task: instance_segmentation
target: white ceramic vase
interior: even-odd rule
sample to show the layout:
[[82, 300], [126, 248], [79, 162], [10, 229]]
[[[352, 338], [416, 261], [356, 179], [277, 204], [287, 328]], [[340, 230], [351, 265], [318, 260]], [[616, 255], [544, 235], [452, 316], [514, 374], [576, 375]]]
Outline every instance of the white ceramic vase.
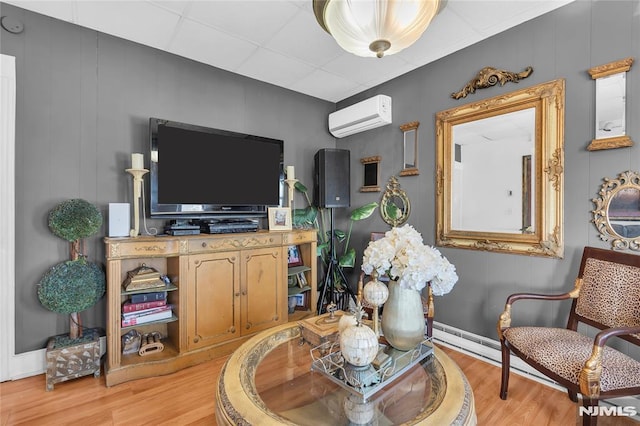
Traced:
[[414, 290], [401, 288], [396, 281], [390, 280], [388, 284], [389, 292], [389, 297], [384, 305], [381, 324], [383, 335], [390, 345], [399, 350], [405, 351], [413, 349], [421, 342], [425, 339], [425, 321], [422, 302], [420, 292]]

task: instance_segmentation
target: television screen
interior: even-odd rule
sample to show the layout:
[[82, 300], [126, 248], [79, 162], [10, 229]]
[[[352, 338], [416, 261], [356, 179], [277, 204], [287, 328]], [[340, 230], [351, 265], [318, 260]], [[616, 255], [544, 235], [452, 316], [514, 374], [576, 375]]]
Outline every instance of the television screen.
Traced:
[[154, 118], [150, 118], [151, 157], [150, 178], [151, 182], [150, 201], [150, 213], [152, 217], [179, 218], [196, 218], [220, 216], [228, 217], [264, 215], [268, 206], [276, 206], [280, 204], [283, 174], [283, 142], [284, 141]]

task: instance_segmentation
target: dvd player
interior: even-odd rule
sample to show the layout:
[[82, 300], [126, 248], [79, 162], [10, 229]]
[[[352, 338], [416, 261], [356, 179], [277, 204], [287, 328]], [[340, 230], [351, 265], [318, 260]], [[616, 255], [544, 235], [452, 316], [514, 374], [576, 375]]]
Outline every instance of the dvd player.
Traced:
[[258, 224], [256, 221], [241, 219], [222, 219], [218, 220], [204, 220], [200, 222], [200, 232], [204, 233], [215, 234], [231, 233], [254, 232], [258, 231]]

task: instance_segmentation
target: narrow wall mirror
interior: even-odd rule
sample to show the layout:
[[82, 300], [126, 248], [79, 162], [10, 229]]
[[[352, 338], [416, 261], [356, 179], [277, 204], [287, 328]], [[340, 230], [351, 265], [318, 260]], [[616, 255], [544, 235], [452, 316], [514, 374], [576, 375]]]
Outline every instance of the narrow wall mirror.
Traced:
[[402, 176], [419, 175], [418, 164], [418, 133], [419, 121], [414, 121], [412, 122], [406, 123], [400, 126], [400, 128], [403, 133], [403, 168], [398, 175]]
[[599, 197], [592, 200], [596, 206], [592, 212], [594, 216], [593, 221], [603, 241], [610, 241], [613, 249], [618, 250], [628, 250], [640, 251], [640, 175], [636, 172], [629, 171], [621, 173], [616, 179], [605, 178], [599, 193]]
[[588, 147], [589, 151], [624, 147], [634, 145], [630, 138], [626, 133], [626, 73], [633, 63], [633, 58], [627, 58], [622, 60], [591, 68], [588, 72], [595, 81], [596, 86], [595, 113], [595, 137]]
[[381, 156], [372, 156], [370, 157], [365, 157], [360, 160], [363, 165], [363, 185], [360, 189], [361, 192], [379, 192], [380, 190], [379, 182], [380, 178], [380, 167]]
[[442, 246], [561, 258], [563, 254], [563, 198], [564, 80], [560, 79], [441, 112], [436, 115], [437, 160], [436, 175], [436, 245]]

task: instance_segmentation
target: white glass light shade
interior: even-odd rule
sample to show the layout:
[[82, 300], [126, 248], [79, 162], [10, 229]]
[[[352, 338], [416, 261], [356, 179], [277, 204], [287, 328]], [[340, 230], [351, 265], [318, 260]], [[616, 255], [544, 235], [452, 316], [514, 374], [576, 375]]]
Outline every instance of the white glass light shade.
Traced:
[[374, 306], [380, 306], [385, 303], [388, 297], [389, 293], [387, 286], [379, 281], [375, 279], [370, 281], [364, 286], [363, 293], [365, 300]]
[[324, 6], [322, 10], [317, 9], [315, 4], [316, 17], [320, 23], [334, 38], [343, 49], [358, 56], [369, 57], [388, 55], [399, 52], [413, 44], [421, 36], [441, 7], [442, 0], [328, 0], [321, 2], [314, 0]]

